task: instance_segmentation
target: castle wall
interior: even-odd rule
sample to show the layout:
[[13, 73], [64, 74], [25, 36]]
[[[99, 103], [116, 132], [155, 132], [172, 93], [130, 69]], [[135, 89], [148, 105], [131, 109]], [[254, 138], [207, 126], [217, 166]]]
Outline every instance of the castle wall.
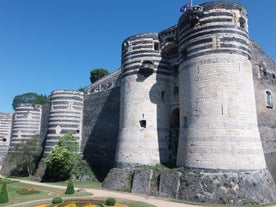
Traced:
[[250, 58], [249, 44], [247, 24], [247, 14], [245, 8], [238, 4], [230, 2], [212, 2], [212, 3], [201, 4], [201, 8], [196, 8], [180, 18], [179, 24], [179, 50], [182, 56], [182, 61], [179, 67], [180, 107], [181, 126], [180, 133], [177, 164], [180, 166], [209, 169], [238, 170], [248, 170], [265, 169], [266, 165], [257, 125], [252, 70]]
[[81, 141], [82, 120], [83, 102], [83, 92], [79, 91], [69, 90], [56, 90], [51, 93], [50, 109], [49, 114], [48, 130], [47, 135], [44, 151], [43, 157], [47, 157], [51, 150], [54, 145], [58, 143], [59, 138], [67, 133], [72, 133], [78, 143], [82, 142]]
[[119, 76], [121, 71], [119, 70], [100, 80], [89, 87], [85, 89], [84, 93], [83, 126], [83, 132], [82, 137], [81, 150], [83, 154], [83, 158], [94, 167], [96, 166], [113, 167], [118, 136], [119, 126], [120, 93], [120, 81]]
[[[276, 66], [272, 59], [265, 54], [261, 49], [255, 42], [251, 41], [251, 48], [253, 67], [253, 72], [255, 91], [256, 103], [257, 109], [258, 125], [263, 146], [266, 160], [268, 168], [272, 174], [272, 175], [276, 181], [276, 125], [275, 121], [276, 113], [274, 97], [276, 93], [275, 84], [276, 84], [276, 80], [275, 76], [276, 72]], [[268, 98], [269, 98], [267, 93], [271, 93], [271, 104], [268, 103]]]
[[[12, 127], [12, 114], [0, 113], [0, 166], [11, 142], [11, 151], [13, 145], [40, 133], [41, 142], [45, 143], [44, 158], [48, 155], [52, 148], [65, 133], [70, 132], [76, 137], [80, 147], [79, 151], [92, 167], [102, 166], [111, 168], [115, 165], [122, 167], [140, 165], [149, 165], [175, 163], [195, 170], [184, 180], [181, 198], [192, 200], [199, 195], [208, 197], [210, 193], [225, 192], [224, 186], [220, 186], [216, 183], [206, 185], [210, 177], [217, 177], [216, 173], [220, 175], [219, 182], [223, 183], [226, 175], [231, 186], [230, 190], [236, 197], [236, 189], [243, 188], [241, 192], [246, 192], [249, 184], [258, 183], [258, 190], [250, 192], [259, 196], [259, 190], [273, 190], [275, 186], [270, 180], [268, 171], [264, 170], [267, 166], [276, 181], [276, 126], [275, 121], [276, 113], [274, 100], [276, 77], [276, 64], [253, 42], [248, 40], [247, 10], [242, 6], [231, 2], [210, 2], [188, 10], [180, 19], [178, 24], [159, 33], [147, 33], [131, 36], [122, 43], [122, 67], [88, 87], [83, 92], [70, 90], [59, 90], [51, 92], [51, 104], [39, 105], [23, 104], [17, 107]], [[187, 187], [185, 182], [189, 179], [196, 183], [191, 187]], [[203, 178], [196, 177], [198, 169], [203, 170]], [[193, 193], [186, 198], [186, 191], [197, 189]], [[207, 186], [202, 195], [201, 185]], [[241, 179], [246, 185], [239, 186]], [[272, 192], [270, 200], [276, 198]], [[261, 174], [267, 174], [262, 179]], [[160, 190], [167, 190], [161, 186]]]
[[107, 91], [103, 91], [92, 95], [86, 95], [84, 99], [84, 106], [83, 129], [83, 138], [81, 149], [84, 159], [93, 166], [97, 165], [100, 166], [113, 167], [114, 163], [119, 127], [119, 119], [120, 91], [120, 87], [116, 87], [112, 89]]
[[13, 119], [13, 114], [11, 113], [0, 113], [0, 168], [1, 166], [2, 165], [6, 155], [7, 155], [10, 144], [11, 136], [12, 123]]

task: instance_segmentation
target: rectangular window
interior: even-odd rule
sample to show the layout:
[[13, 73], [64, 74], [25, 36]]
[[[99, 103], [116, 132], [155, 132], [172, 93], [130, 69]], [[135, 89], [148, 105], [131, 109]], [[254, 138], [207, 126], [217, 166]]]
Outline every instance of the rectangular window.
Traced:
[[272, 93], [270, 91], [266, 91], [265, 93], [265, 97], [266, 107], [269, 108], [273, 108]]
[[140, 120], [139, 122], [140, 124], [141, 129], [142, 128], [146, 128], [146, 120]]
[[154, 50], [159, 50], [160, 49], [159, 44], [159, 42], [154, 42]]
[[164, 101], [165, 95], [165, 91], [161, 91], [160, 96], [162, 101], [163, 99]]

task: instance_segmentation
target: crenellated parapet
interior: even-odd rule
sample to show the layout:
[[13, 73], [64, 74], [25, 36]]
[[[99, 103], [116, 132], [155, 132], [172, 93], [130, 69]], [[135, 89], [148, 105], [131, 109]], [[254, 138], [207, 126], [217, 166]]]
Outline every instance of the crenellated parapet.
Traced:
[[121, 73], [121, 69], [118, 69], [116, 70], [104, 77], [84, 89], [84, 94], [86, 95], [90, 95], [108, 90], [110, 90], [115, 87], [120, 87], [120, 82], [121, 78], [120, 77]]
[[178, 49], [177, 34], [177, 25], [175, 25], [159, 33], [160, 44], [160, 48], [162, 51], [162, 56], [165, 57], [169, 57], [178, 56]]

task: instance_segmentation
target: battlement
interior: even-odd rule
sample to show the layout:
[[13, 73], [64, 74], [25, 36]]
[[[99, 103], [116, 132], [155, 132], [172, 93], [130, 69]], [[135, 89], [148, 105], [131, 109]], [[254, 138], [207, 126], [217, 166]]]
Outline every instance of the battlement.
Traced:
[[100, 92], [107, 90], [109, 90], [115, 87], [119, 87], [120, 85], [120, 81], [121, 69], [119, 68], [106, 76], [97, 81], [91, 85], [85, 88], [84, 91], [85, 94], [88, 95]]

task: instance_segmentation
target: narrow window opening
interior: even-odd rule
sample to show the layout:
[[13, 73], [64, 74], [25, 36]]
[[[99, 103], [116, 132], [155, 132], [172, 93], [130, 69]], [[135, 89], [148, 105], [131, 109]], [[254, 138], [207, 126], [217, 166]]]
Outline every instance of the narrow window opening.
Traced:
[[183, 58], [187, 58], [188, 52], [187, 48], [184, 48], [182, 52], [182, 54]]
[[160, 96], [163, 101], [165, 97], [165, 91], [161, 91]]
[[270, 91], [266, 91], [265, 95], [266, 107], [269, 108], [273, 108], [272, 93]]
[[188, 117], [185, 116], [183, 119], [183, 125], [185, 129], [188, 125]]
[[80, 131], [78, 128], [76, 131], [77, 134], [81, 132]]
[[274, 80], [276, 77], [274, 73], [273, 72], [272, 76]]
[[179, 66], [176, 65], [172, 66], [172, 71], [174, 76], [177, 76], [178, 74], [178, 67]]
[[139, 122], [140, 124], [141, 129], [142, 128], [146, 128], [146, 120], [140, 120]]
[[264, 76], [268, 75], [267, 74], [266, 70], [263, 70]]
[[160, 49], [159, 42], [154, 42], [154, 50], [159, 50]]
[[246, 20], [242, 17], [239, 18], [240, 26], [241, 28], [245, 28], [245, 26]]
[[180, 89], [176, 86], [175, 85], [174, 90], [173, 92], [174, 96], [178, 96], [179, 90]]

